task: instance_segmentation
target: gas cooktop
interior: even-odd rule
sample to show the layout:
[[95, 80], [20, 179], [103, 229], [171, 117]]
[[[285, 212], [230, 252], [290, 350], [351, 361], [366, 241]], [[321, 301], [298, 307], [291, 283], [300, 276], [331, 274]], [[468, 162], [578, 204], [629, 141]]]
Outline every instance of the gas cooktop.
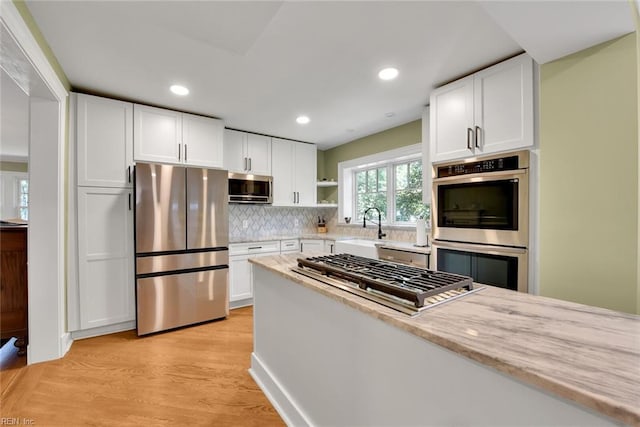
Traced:
[[376, 302], [410, 315], [415, 315], [426, 309], [482, 289], [474, 289], [472, 279], [461, 275], [431, 270], [347, 254], [337, 254], [297, 259], [298, 265], [292, 269], [301, 274]]

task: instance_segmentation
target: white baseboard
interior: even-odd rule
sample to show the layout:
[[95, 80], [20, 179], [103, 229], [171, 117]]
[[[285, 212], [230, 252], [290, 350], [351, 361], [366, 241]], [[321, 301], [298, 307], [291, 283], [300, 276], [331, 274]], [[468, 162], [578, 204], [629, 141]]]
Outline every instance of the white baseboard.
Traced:
[[119, 332], [135, 329], [136, 327], [136, 321], [129, 321], [111, 325], [99, 327], [83, 330], [74, 331], [70, 332], [72, 339], [81, 339], [94, 337]]
[[248, 298], [246, 299], [234, 301], [230, 301], [229, 306], [230, 309], [234, 309], [243, 307], [252, 306], [253, 304], [253, 298]]
[[67, 332], [61, 337], [61, 357], [65, 357], [64, 356], [70, 349], [73, 343], [73, 340], [71, 336], [71, 333]]
[[312, 424], [301, 410], [297, 406], [295, 402], [283, 388], [255, 353], [251, 354], [251, 367], [249, 371], [250, 374], [287, 425], [297, 427], [308, 426], [312, 426]]

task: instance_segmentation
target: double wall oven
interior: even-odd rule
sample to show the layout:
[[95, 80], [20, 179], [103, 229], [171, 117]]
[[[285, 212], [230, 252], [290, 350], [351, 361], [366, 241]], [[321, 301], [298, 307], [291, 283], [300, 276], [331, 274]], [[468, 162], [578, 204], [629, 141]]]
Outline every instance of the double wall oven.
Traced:
[[433, 241], [432, 256], [434, 269], [471, 276], [476, 282], [527, 292], [529, 231], [529, 151], [520, 151], [437, 164], [433, 165]]

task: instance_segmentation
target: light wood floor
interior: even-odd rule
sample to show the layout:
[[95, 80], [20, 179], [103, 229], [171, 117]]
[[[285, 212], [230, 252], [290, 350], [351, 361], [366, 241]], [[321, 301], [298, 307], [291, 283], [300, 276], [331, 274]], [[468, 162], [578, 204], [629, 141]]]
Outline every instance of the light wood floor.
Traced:
[[0, 416], [33, 420], [33, 425], [46, 426], [127, 426], [197, 425], [206, 426], [276, 426], [285, 425], [248, 373], [252, 348], [252, 307], [232, 310], [228, 319], [139, 339], [133, 331], [76, 341], [63, 359], [23, 367], [8, 385], [2, 380]]

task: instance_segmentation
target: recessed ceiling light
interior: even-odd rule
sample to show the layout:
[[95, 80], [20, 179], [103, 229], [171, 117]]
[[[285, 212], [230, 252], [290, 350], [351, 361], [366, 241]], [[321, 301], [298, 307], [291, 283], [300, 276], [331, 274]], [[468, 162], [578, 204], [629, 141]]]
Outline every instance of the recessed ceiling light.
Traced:
[[398, 69], [394, 68], [390, 67], [392, 68], [387, 68], [383, 69], [378, 73], [378, 77], [383, 80], [391, 80], [397, 77], [399, 73]]
[[188, 94], [189, 94], [189, 89], [183, 86], [179, 85], [172, 85], [170, 88], [171, 92], [172, 92], [177, 95], [184, 96]]
[[296, 118], [296, 122], [300, 124], [306, 124], [310, 122], [310, 120], [308, 116], [301, 115]]

